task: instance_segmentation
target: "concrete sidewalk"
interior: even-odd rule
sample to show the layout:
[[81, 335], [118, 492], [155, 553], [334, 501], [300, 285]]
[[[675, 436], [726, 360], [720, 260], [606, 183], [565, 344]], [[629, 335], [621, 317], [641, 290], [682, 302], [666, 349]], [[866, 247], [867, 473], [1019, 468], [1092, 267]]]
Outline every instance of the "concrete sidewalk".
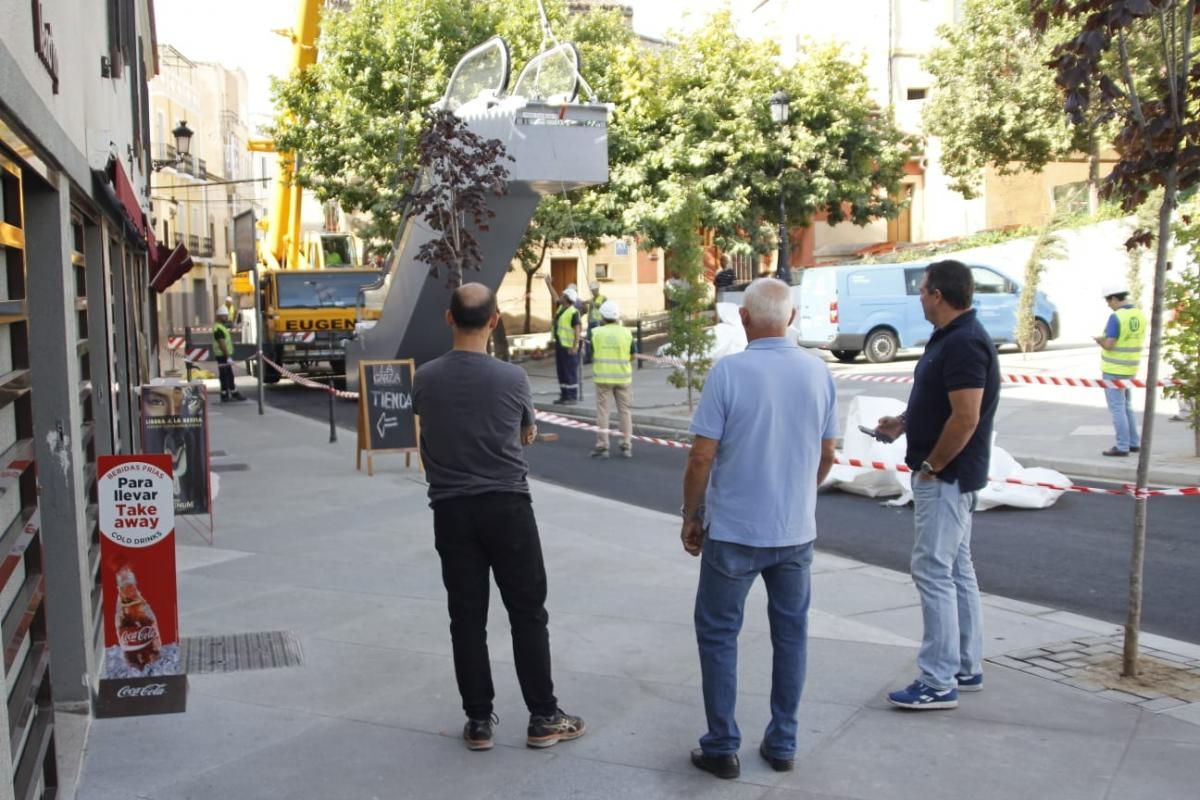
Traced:
[[[212, 407], [212, 443], [221, 480], [212, 548], [184, 530], [179, 547], [181, 630], [187, 636], [283, 630], [300, 637], [305, 664], [290, 668], [193, 675], [187, 714], [92, 722], [78, 796], [86, 800], [264, 799], [383, 800], [394, 798], [760, 798], [888, 800], [954, 798], [1192, 798], [1200, 781], [1200, 703], [1115, 691], [1067, 669], [1066, 650], [1106, 652], [1113, 625], [997, 597], [986, 598], [987, 690], [964, 697], [956, 711], [913, 713], [889, 708], [883, 693], [911, 681], [921, 622], [915, 591], [905, 575], [822, 554], [816, 560], [808, 679], [801, 710], [800, 750], [795, 773], [775, 774], [754, 754], [768, 718], [770, 647], [762, 586], [751, 595], [741, 644], [739, 713], [744, 737], [742, 779], [724, 782], [693, 769], [687, 756], [705, 725], [691, 616], [698, 562], [681, 552], [677, 519], [541, 483], [533, 488], [550, 578], [551, 633], [557, 689], [563, 708], [587, 718], [587, 736], [542, 752], [524, 747], [525, 722], [503, 611], [493, 612], [492, 643], [499, 725], [494, 752], [468, 753], [460, 740], [462, 717], [454, 680], [444, 594], [421, 477], [397, 456], [380, 456], [375, 478], [353, 471], [354, 443], [326, 444], [326, 426], [275, 410], [260, 418], [252, 403]], [[1200, 676], [1200, 646], [1147, 637], [1162, 663], [1177, 663], [1188, 675]]]
[[[1137, 458], [1107, 458], [1099, 452], [1113, 444], [1113, 430], [1101, 389], [1004, 384], [996, 421], [997, 445], [1007, 450], [1022, 466], [1053, 468], [1071, 477], [1135, 483]], [[1200, 459], [1195, 456], [1192, 432], [1185, 423], [1168, 421], [1177, 408], [1175, 401], [1159, 399], [1151, 464], [1150, 483], [1162, 486], [1200, 486]], [[634, 371], [634, 426], [662, 432], [686, 433], [690, 421], [685, 392], [668, 383], [669, 367], [648, 364]], [[827, 360], [837, 382], [842, 429], [852, 397], [862, 395], [907, 399], [911, 385], [856, 381], [855, 376], [911, 376], [916, 358], [905, 358], [886, 365], [840, 364], [824, 353], [811, 351]], [[1090, 363], [1094, 349], [1065, 346], [1024, 357], [1019, 353], [1001, 352], [1001, 368], [1004, 373], [1077, 377], [1091, 376]], [[530, 378], [536, 406], [542, 410], [593, 421], [595, 416], [591, 366], [583, 367], [585, 401], [573, 407], [553, 404], [559, 393], [553, 358], [522, 362]], [[1140, 420], [1141, 391], [1134, 392]]]

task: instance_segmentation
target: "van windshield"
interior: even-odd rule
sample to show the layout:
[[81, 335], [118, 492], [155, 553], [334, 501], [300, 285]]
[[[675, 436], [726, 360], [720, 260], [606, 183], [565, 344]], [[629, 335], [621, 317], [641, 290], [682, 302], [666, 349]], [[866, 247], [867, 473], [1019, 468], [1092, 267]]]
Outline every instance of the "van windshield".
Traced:
[[279, 308], [298, 308], [347, 307], [352, 308], [356, 305], [359, 288], [375, 284], [377, 277], [375, 273], [310, 272], [309, 273], [277, 274]]

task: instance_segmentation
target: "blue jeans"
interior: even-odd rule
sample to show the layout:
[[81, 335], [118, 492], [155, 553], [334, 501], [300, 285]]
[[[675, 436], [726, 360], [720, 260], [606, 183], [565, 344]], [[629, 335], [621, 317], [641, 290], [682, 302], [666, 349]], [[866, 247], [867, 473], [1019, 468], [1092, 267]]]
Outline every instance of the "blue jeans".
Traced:
[[[1131, 447], [1140, 447], [1140, 440], [1137, 423], [1132, 405], [1132, 393], [1129, 388], [1119, 389], [1106, 387], [1104, 391], [1106, 400], [1112, 419], [1116, 435], [1116, 449], [1127, 452]], [[1127, 380], [1130, 376], [1118, 376], [1103, 372], [1103, 378], [1107, 380]]]
[[924, 633], [917, 661], [921, 681], [937, 690], [957, 687], [956, 674], [973, 675], [982, 672], [982, 619], [980, 598], [970, 550], [972, 515], [976, 506], [977, 492], [961, 493], [957, 485], [937, 479], [924, 481], [914, 473], [913, 481], [915, 540], [911, 561], [911, 573], [921, 599]]
[[807, 633], [807, 616], [811, 593], [810, 568], [813, 556], [813, 543], [783, 547], [754, 547], [709, 539], [704, 544], [694, 617], [700, 660], [708, 732], [698, 740], [705, 754], [715, 755], [736, 754], [742, 741], [735, 717], [737, 689], [737, 638], [742, 625], [745, 599], [756, 577], [761, 573], [767, 590], [769, 619], [773, 652], [771, 719], [764, 738], [765, 751], [775, 758], [793, 758], [796, 750], [798, 708], [805, 677]]

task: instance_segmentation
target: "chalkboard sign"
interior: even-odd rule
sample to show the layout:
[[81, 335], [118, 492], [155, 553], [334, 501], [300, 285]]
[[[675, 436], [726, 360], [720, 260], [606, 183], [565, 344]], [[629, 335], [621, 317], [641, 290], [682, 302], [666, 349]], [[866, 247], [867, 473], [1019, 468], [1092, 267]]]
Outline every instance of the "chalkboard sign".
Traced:
[[414, 411], [412, 398], [415, 363], [412, 359], [396, 360], [360, 361], [358, 440], [356, 468], [361, 470], [363, 451], [367, 453], [368, 474], [373, 475], [372, 454], [383, 452], [402, 452], [406, 454], [406, 467], [410, 464], [411, 455], [419, 450], [419, 421]]

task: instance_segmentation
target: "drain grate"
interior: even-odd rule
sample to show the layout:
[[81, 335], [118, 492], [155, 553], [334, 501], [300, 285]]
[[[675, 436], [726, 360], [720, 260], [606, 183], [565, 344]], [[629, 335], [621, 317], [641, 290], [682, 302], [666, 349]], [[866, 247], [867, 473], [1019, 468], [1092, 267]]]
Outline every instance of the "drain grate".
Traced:
[[181, 661], [187, 674], [217, 673], [299, 666], [303, 665], [303, 656], [300, 642], [294, 634], [288, 631], [266, 631], [214, 636], [182, 637], [181, 642]]

